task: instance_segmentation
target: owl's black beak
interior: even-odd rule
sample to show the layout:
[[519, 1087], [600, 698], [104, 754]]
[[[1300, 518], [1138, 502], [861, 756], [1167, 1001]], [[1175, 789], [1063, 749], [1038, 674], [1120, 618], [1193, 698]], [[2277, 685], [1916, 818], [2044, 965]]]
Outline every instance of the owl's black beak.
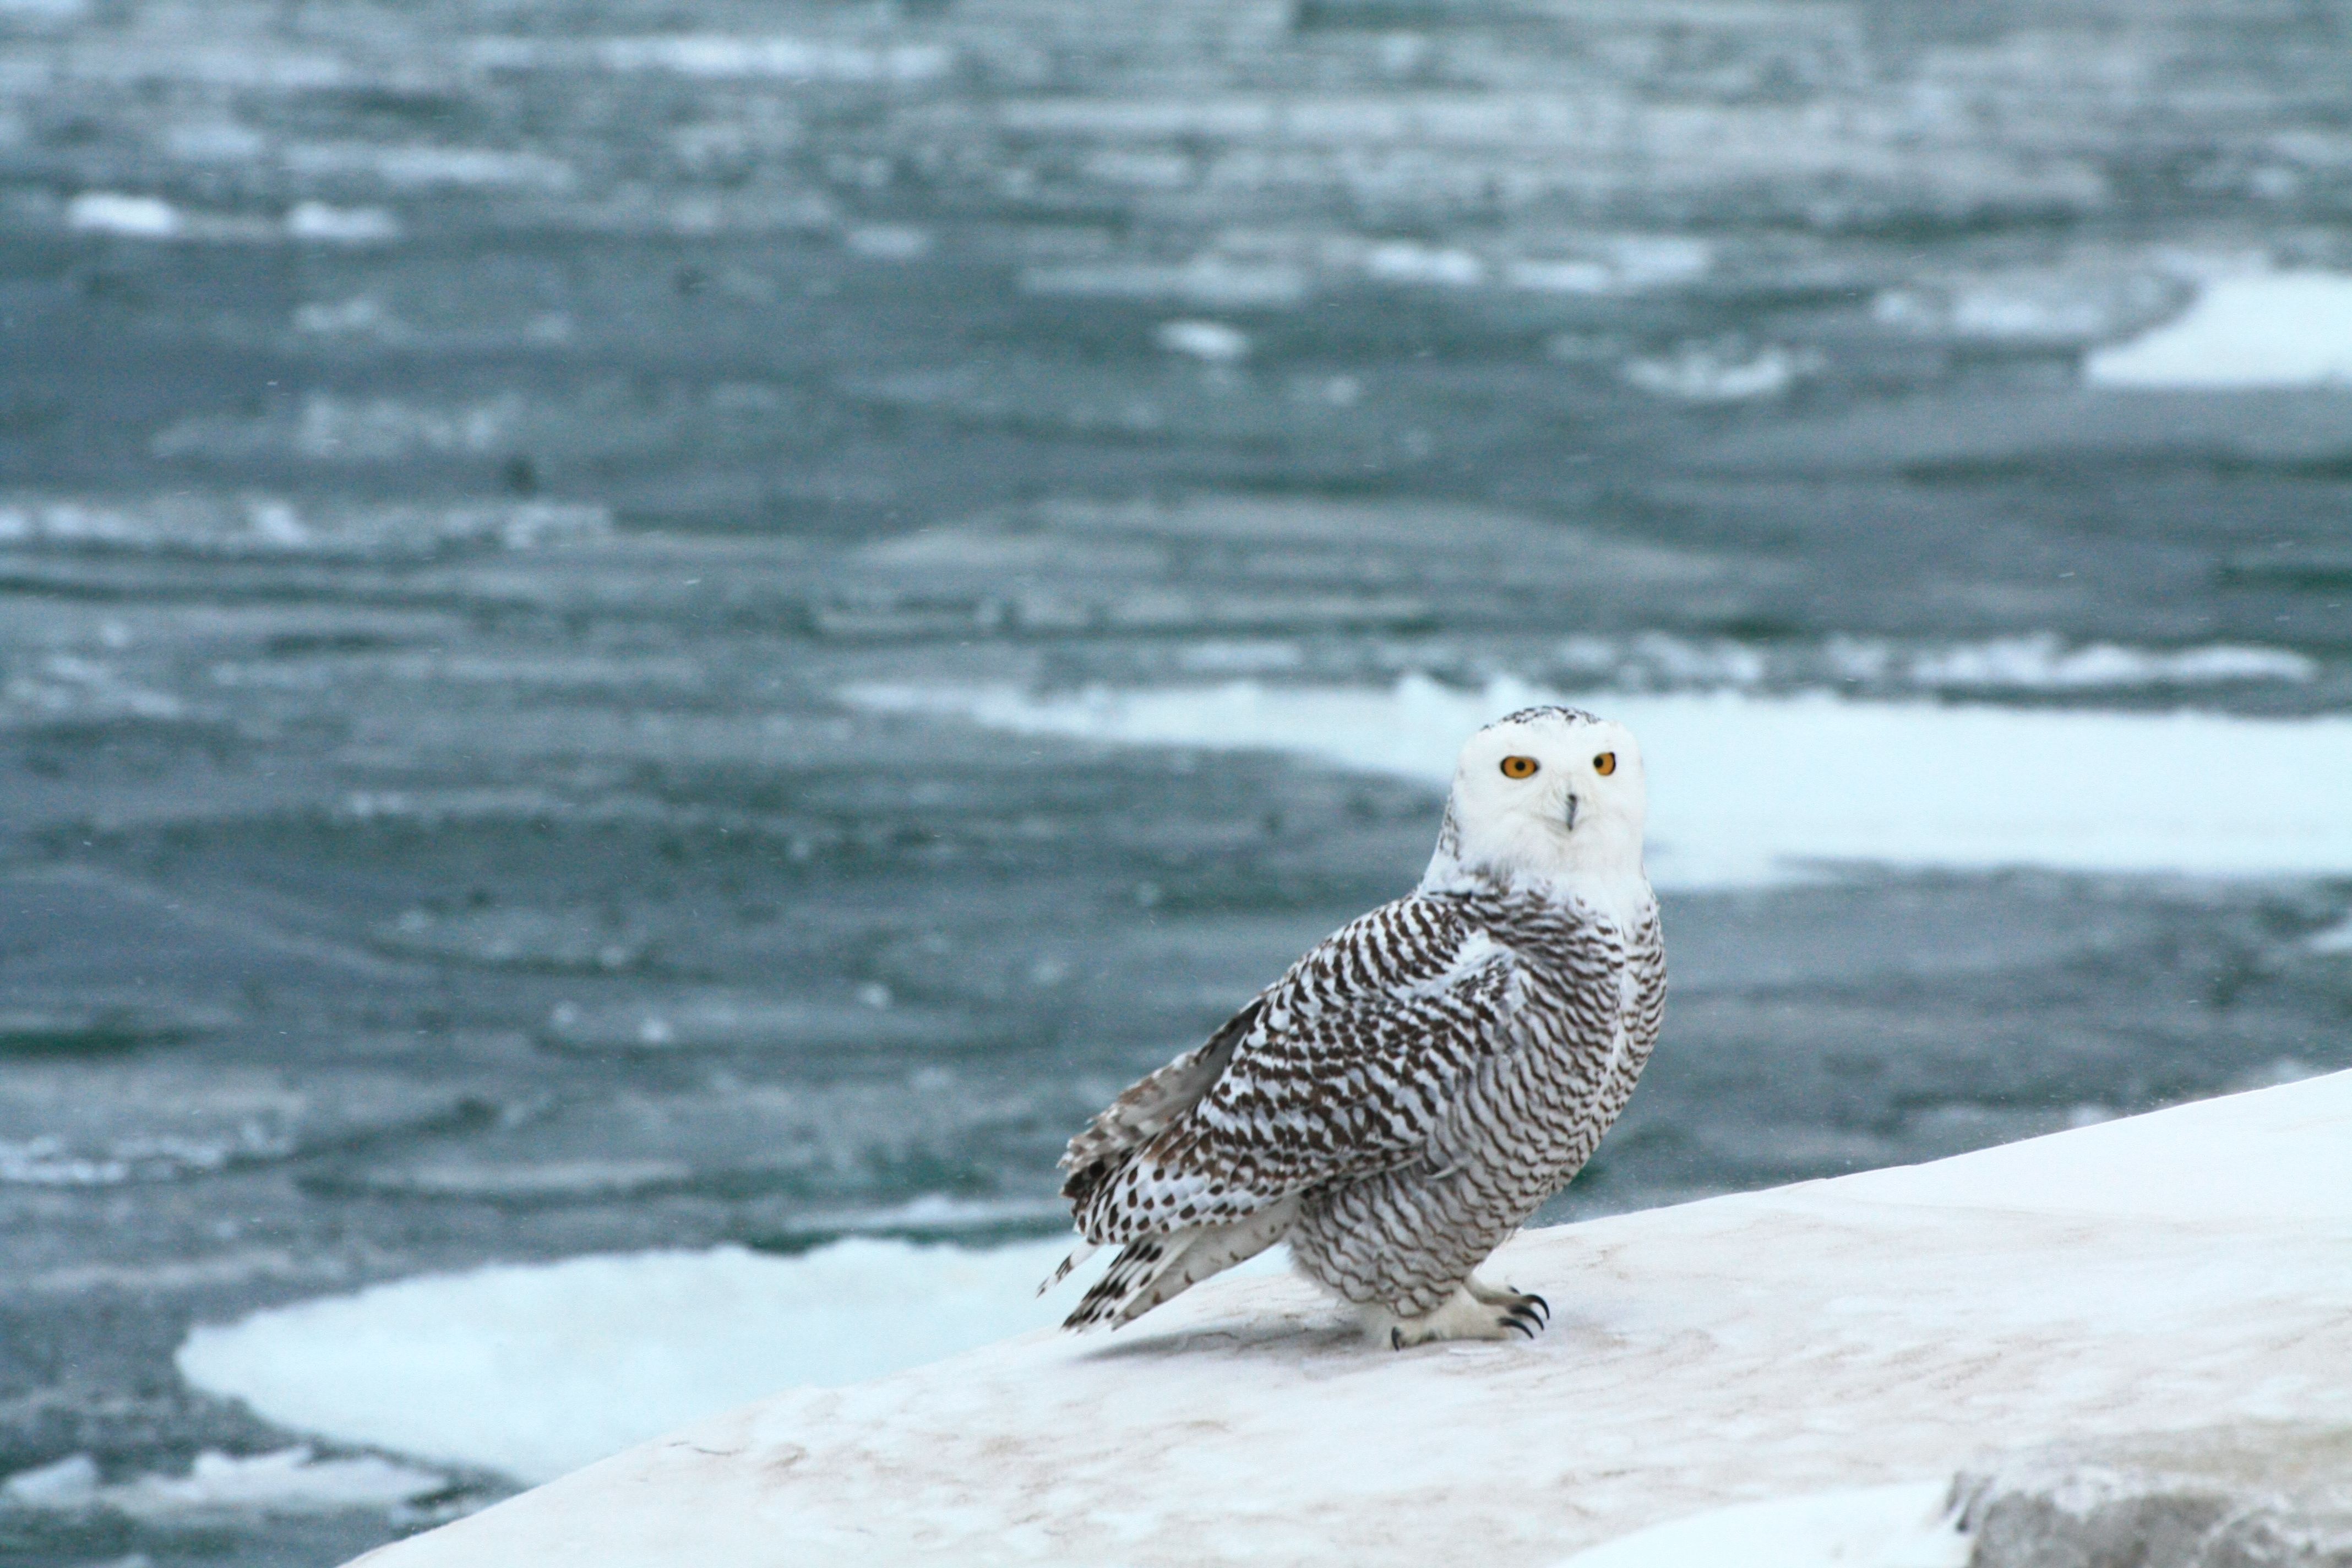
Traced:
[[1579, 796], [1572, 793], [1566, 797], [1564, 825], [1568, 829], [1572, 831], [1575, 826], [1580, 804]]

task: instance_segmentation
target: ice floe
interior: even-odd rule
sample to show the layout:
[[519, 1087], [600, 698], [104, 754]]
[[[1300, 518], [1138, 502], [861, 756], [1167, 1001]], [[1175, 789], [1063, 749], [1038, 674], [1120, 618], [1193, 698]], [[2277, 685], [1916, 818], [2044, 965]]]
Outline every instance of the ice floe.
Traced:
[[1165, 351], [1212, 363], [1234, 363], [1248, 358], [1252, 342], [1247, 333], [1228, 324], [1208, 320], [1187, 319], [1165, 322], [1155, 330], [1154, 342]]
[[286, 237], [296, 241], [353, 246], [384, 244], [399, 239], [403, 231], [394, 215], [380, 206], [340, 207], [314, 200], [294, 204], [285, 216]]
[[[2260, 719], [2210, 713], [2021, 710], [1983, 705], [1853, 701], [1818, 694], [1769, 696], [1727, 691], [1575, 698], [1628, 723], [1643, 739], [1652, 780], [1651, 873], [1663, 887], [1717, 887], [1769, 883], [1825, 861], [1962, 868], [2034, 866], [2076, 870], [2219, 876], [2343, 874], [2352, 866], [2352, 718]], [[1043, 695], [1011, 687], [859, 686], [845, 700], [872, 711], [962, 718], [993, 729], [1132, 745], [1282, 752], [1361, 771], [1445, 784], [1463, 737], [1492, 717], [1559, 695], [1510, 678], [1469, 691], [1410, 676], [1388, 688], [1284, 687], [1243, 680], [1216, 685]]]
[[1067, 1305], [1036, 1300], [1035, 1285], [1068, 1248], [1061, 1240], [983, 1249], [856, 1237], [786, 1258], [727, 1247], [709, 1251], [593, 1256], [547, 1266], [497, 1266], [458, 1275], [424, 1277], [267, 1311], [232, 1325], [197, 1329], [178, 1355], [182, 1372], [199, 1389], [235, 1398], [285, 1427], [543, 1480], [683, 1424], [783, 1387], [856, 1382], [1056, 1321]]
[[2053, 634], [2038, 634], [1924, 651], [1910, 660], [1909, 674], [1914, 683], [1929, 687], [2063, 690], [2213, 684], [2244, 681], [2308, 681], [2317, 669], [2312, 658], [2292, 650], [2237, 645], [2211, 645], [2176, 650], [2143, 649], [2100, 642], [2072, 648]]
[[359, 1509], [393, 1509], [448, 1489], [449, 1479], [429, 1470], [373, 1456], [321, 1459], [307, 1446], [257, 1455], [233, 1456], [209, 1449], [195, 1456], [185, 1476], [148, 1474], [109, 1484], [90, 1454], [77, 1454], [0, 1481], [0, 1504], [40, 1512], [77, 1512], [103, 1510], [150, 1519], [245, 1513], [312, 1514]]
[[160, 197], [109, 192], [89, 192], [77, 195], [67, 204], [66, 225], [74, 231], [145, 239], [167, 239], [178, 237], [184, 227], [182, 215], [173, 205]]
[[1822, 366], [1818, 352], [1771, 345], [1751, 350], [1735, 343], [1692, 342], [1682, 345], [1668, 355], [1631, 359], [1620, 370], [1626, 383], [1654, 395], [1703, 404], [1740, 402], [1780, 396]]
[[2352, 275], [2310, 270], [2284, 270], [2217, 277], [2206, 282], [2190, 309], [2172, 321], [2126, 342], [2092, 351], [2084, 363], [2084, 376], [2090, 384], [2102, 387], [2242, 389], [2352, 384]]

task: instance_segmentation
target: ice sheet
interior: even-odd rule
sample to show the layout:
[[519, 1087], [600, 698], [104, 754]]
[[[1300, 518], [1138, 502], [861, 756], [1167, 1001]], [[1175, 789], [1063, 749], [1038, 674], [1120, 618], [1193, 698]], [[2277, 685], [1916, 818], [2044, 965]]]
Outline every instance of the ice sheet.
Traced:
[[259, 1455], [234, 1456], [209, 1450], [197, 1454], [185, 1476], [148, 1474], [109, 1484], [90, 1454], [79, 1454], [8, 1477], [0, 1486], [0, 1501], [22, 1510], [56, 1513], [103, 1510], [146, 1518], [255, 1512], [308, 1514], [354, 1509], [389, 1509], [445, 1490], [450, 1481], [437, 1473], [373, 1456], [320, 1459], [305, 1446]]
[[1485, 721], [1532, 702], [1570, 700], [1626, 721], [1643, 740], [1652, 784], [1650, 868], [1659, 886], [1699, 888], [1764, 884], [1835, 861], [1977, 869], [2012, 866], [2201, 876], [2330, 875], [2352, 870], [2352, 719], [2256, 719], [2202, 712], [2148, 713], [1846, 700], [1825, 695], [1768, 696], [1737, 692], [1561, 697], [1506, 678], [1475, 692], [1410, 676], [1390, 689], [1281, 687], [1250, 682], [1042, 696], [1011, 687], [861, 686], [844, 695], [868, 710], [963, 717], [993, 729], [1133, 745], [1286, 752], [1343, 767], [1445, 784], [1462, 739]]
[[2095, 350], [2084, 360], [2084, 377], [2094, 386], [2126, 388], [2243, 388], [2309, 386], [2352, 384], [2352, 276], [2310, 269], [2225, 276], [2208, 282], [2189, 310], [2176, 320], [2126, 342]]
[[855, 1237], [791, 1258], [735, 1248], [581, 1258], [549, 1266], [497, 1266], [458, 1275], [424, 1277], [257, 1314], [236, 1324], [197, 1329], [178, 1355], [183, 1373], [202, 1390], [243, 1400], [268, 1418], [298, 1430], [546, 1479], [688, 1421], [786, 1386], [856, 1382], [1059, 1321], [1067, 1301], [1037, 1300], [1034, 1287], [1068, 1248], [1059, 1240], [980, 1250]]

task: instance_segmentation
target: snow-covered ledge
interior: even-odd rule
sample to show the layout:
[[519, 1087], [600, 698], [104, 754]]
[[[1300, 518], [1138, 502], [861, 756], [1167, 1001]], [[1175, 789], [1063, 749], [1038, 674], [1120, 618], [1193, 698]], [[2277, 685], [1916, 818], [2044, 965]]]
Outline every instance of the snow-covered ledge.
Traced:
[[857, 1386], [788, 1392], [653, 1442], [362, 1560], [374, 1568], [1045, 1563], [1187, 1565], [1220, 1562], [1546, 1564], [1687, 1516], [1734, 1510], [1594, 1553], [1592, 1564], [1671, 1560], [1640, 1541], [1743, 1542], [1742, 1561], [1799, 1561], [1759, 1547], [1767, 1538], [1925, 1526], [1956, 1470], [1988, 1449], [2237, 1422], [2352, 1425], [2352, 1072], [2203, 1102], [1944, 1161], [1523, 1234], [1500, 1254], [1496, 1272], [1550, 1298], [1554, 1323], [1538, 1342], [1393, 1352], [1364, 1346], [1308, 1286], [1286, 1278], [1219, 1279], [1113, 1338], [1034, 1333]]

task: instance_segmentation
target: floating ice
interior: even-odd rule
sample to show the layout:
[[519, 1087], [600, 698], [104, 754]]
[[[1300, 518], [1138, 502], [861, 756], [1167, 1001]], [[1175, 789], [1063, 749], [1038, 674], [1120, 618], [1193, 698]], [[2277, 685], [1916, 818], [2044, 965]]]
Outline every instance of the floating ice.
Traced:
[[297, 204], [286, 214], [285, 229], [289, 238], [305, 242], [349, 245], [385, 244], [399, 238], [401, 230], [397, 220], [391, 212], [380, 207], [337, 207], [312, 200]]
[[2181, 279], [2152, 270], [2012, 271], [1980, 277], [1920, 282], [1881, 292], [1873, 302], [1873, 317], [1885, 325], [1976, 341], [2033, 346], [2083, 345], [2152, 324], [2175, 311], [2189, 292]]
[[1578, 255], [1563, 258], [1524, 257], [1507, 263], [1503, 276], [1512, 287], [1530, 291], [1582, 294], [1631, 293], [1691, 282], [1707, 274], [1713, 263], [1713, 250], [1705, 241], [1672, 236], [1618, 236], [1601, 244], [1598, 255]]
[[952, 52], [938, 46], [915, 44], [874, 47], [825, 40], [780, 37], [755, 37], [710, 33], [606, 38], [591, 45], [598, 63], [614, 71], [661, 71], [706, 79], [772, 79], [853, 82], [908, 82], [937, 79], [953, 66]]
[[[1652, 876], [1662, 885], [1689, 888], [1765, 884], [1824, 861], [1974, 868], [2028, 864], [2065, 869], [2229, 876], [2352, 873], [2352, 718], [2253, 719], [2216, 714], [2063, 711], [1721, 692], [1579, 698], [1626, 722], [1642, 737], [1651, 773]], [[1129, 744], [1285, 752], [1349, 768], [1444, 784], [1464, 736], [1492, 717], [1557, 695], [1507, 677], [1474, 692], [1409, 676], [1391, 688], [1283, 688], [1250, 682], [1040, 697], [1009, 687], [861, 686], [845, 699], [869, 710], [962, 717], [992, 728]]]
[[2095, 350], [2084, 360], [2084, 375], [2091, 385], [2121, 388], [2253, 388], [2352, 384], [2352, 276], [2317, 271], [2280, 271], [2221, 277], [2209, 280], [2186, 314], [2128, 342]]
[[1213, 363], [1234, 363], [1247, 358], [1252, 345], [1248, 334], [1225, 323], [1203, 320], [1178, 320], [1161, 324], [1155, 331], [1154, 339], [1160, 349]]
[[877, 261], [909, 262], [924, 258], [932, 247], [932, 237], [927, 229], [912, 226], [898, 225], [866, 225], [847, 229], [843, 236], [843, 244], [855, 254]]
[[787, 1258], [735, 1248], [577, 1258], [550, 1266], [499, 1266], [457, 1275], [424, 1277], [260, 1313], [231, 1326], [197, 1328], [178, 1354], [181, 1371], [197, 1388], [244, 1402], [278, 1424], [357, 1443], [481, 1465], [531, 1480], [548, 1479], [683, 1423], [790, 1385], [852, 1383], [1058, 1321], [1068, 1301], [1036, 1298], [1036, 1284], [1067, 1250], [1066, 1241], [1034, 1242], [985, 1250], [860, 1237]]
[[197, 1455], [185, 1477], [146, 1475], [121, 1483], [105, 1484], [94, 1458], [80, 1453], [0, 1482], [0, 1500], [26, 1510], [76, 1512], [102, 1509], [145, 1518], [228, 1513], [314, 1514], [361, 1509], [392, 1509], [443, 1490], [450, 1484], [441, 1474], [372, 1456], [320, 1459], [306, 1446], [243, 1458], [209, 1450]]
[[2317, 668], [2310, 658], [2291, 650], [2220, 644], [2174, 651], [2139, 649], [2102, 643], [2070, 649], [2052, 633], [1956, 647], [1918, 656], [1910, 664], [1911, 679], [1921, 686], [2027, 689], [2108, 689], [2255, 681], [2308, 681]]
[[552, 192], [567, 191], [576, 184], [576, 173], [566, 162], [540, 153], [484, 147], [445, 146], [431, 144], [389, 145], [370, 142], [290, 143], [282, 154], [289, 171], [306, 178], [364, 177], [404, 190], [521, 188]]
[[1300, 305], [1310, 296], [1310, 281], [1305, 270], [1291, 265], [1235, 263], [1213, 256], [1203, 256], [1177, 266], [1123, 262], [1027, 268], [1020, 276], [1022, 291], [1040, 296], [1177, 301], [1203, 310], [1286, 309]]
[[90, 191], [75, 196], [67, 205], [66, 225], [74, 231], [148, 239], [167, 239], [179, 236], [184, 227], [182, 215], [170, 203], [153, 196]]
[[1392, 284], [1459, 288], [1476, 286], [1486, 280], [1486, 269], [1484, 260], [1470, 252], [1454, 248], [1434, 247], [1402, 241], [1377, 244], [1365, 254], [1362, 263], [1367, 275], [1378, 281]]
[[1653, 395], [1697, 403], [1739, 402], [1782, 395], [1802, 378], [1820, 368], [1818, 354], [1771, 344], [1750, 353], [1730, 344], [1689, 343], [1667, 357], [1631, 359], [1620, 371], [1626, 383]]

